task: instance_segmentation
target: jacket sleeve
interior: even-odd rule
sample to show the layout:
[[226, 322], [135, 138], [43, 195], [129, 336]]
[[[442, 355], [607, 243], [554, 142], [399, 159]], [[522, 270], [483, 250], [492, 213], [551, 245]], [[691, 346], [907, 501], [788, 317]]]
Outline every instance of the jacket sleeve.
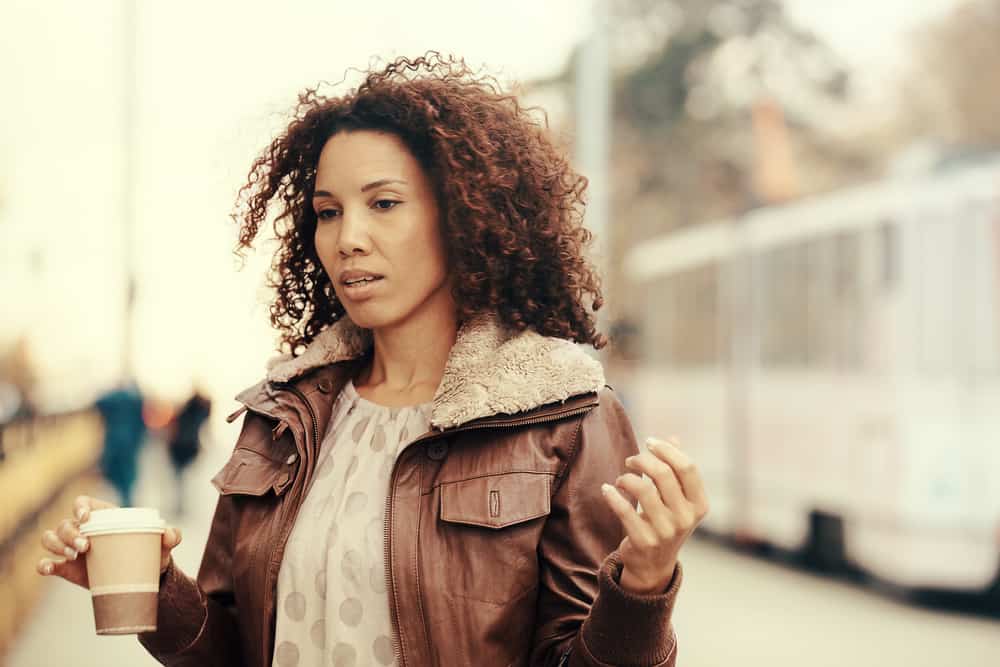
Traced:
[[231, 539], [233, 512], [231, 500], [225, 496], [220, 496], [215, 512], [197, 581], [187, 576], [172, 562], [161, 577], [156, 632], [139, 634], [139, 641], [161, 664], [180, 667], [239, 666], [243, 664], [233, 591]]
[[599, 486], [625, 472], [624, 459], [639, 452], [634, 433], [623, 407], [609, 387], [600, 392], [600, 404], [582, 418], [565, 470], [557, 479], [550, 514], [539, 545], [540, 583], [536, 631], [529, 665], [584, 667], [615, 665], [673, 667], [676, 661], [676, 639], [670, 619], [683, 574], [679, 564], [666, 591], [661, 594], [635, 595], [621, 588], [619, 582], [622, 566], [617, 549], [625, 533], [620, 521], [606, 504]]

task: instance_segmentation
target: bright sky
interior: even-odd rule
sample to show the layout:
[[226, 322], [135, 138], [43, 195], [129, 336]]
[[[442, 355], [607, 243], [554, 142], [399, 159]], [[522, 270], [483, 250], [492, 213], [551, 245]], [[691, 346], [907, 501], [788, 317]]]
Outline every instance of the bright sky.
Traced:
[[[484, 2], [442, 1], [420, 3], [294, 2], [213, 2], [177, 0], [167, 3], [141, 2], [138, 15], [139, 151], [135, 256], [140, 290], [136, 307], [137, 371], [140, 381], [157, 392], [180, 395], [196, 375], [224, 397], [259, 379], [275, 340], [268, 325], [262, 277], [269, 258], [259, 255], [238, 273], [231, 253], [236, 228], [227, 216], [254, 154], [266, 145], [299, 91], [322, 80], [339, 81], [348, 67], [365, 67], [370, 57], [418, 54], [432, 48], [462, 55], [473, 64], [486, 64], [503, 80], [520, 80], [558, 72], [583, 29], [576, 0]], [[0, 46], [0, 64], [6, 107], [0, 142], [0, 280], [4, 287], [0, 345], [19, 332], [28, 332], [54, 391], [70, 400], [82, 390], [115, 380], [121, 337], [122, 244], [119, 218], [119, 4], [110, 1], [37, 3], [26, 1], [5, 4], [0, 16], [6, 35]], [[40, 258], [41, 268], [33, 269], [32, 254]]]
[[790, 17], [801, 25], [810, 29], [828, 43], [847, 64], [853, 68], [854, 89], [860, 95], [868, 113], [886, 112], [886, 104], [895, 92], [894, 84], [905, 72], [908, 65], [907, 49], [911, 46], [914, 31], [945, 14], [960, 4], [962, 0], [839, 0], [832, 2], [825, 0], [783, 0]]
[[[348, 66], [364, 66], [372, 55], [417, 54], [431, 48], [459, 53], [475, 64], [486, 63], [504, 79], [522, 80], [559, 71], [588, 22], [581, 12], [582, 0], [441, 0], [365, 3], [336, 0], [285, 3], [178, 1], [138, 3], [139, 150], [135, 255], [140, 283], [136, 310], [137, 368], [140, 381], [156, 392], [179, 398], [193, 377], [201, 377], [223, 399], [259, 378], [273, 344], [262, 286], [267, 257], [257, 256], [239, 273], [231, 254], [236, 228], [227, 215], [255, 152], [265, 146], [298, 92], [322, 79], [338, 81]], [[0, 43], [0, 69], [6, 116], [0, 131], [0, 283], [3, 287], [0, 345], [21, 332], [29, 333], [54, 395], [68, 398], [115, 380], [121, 343], [120, 120], [120, 28], [117, 2], [53, 0], [43, 3], [24, 0], [4, 3], [0, 17], [6, 33]], [[898, 66], [900, 37], [915, 24], [954, 4], [954, 0], [787, 0], [793, 15], [874, 76]]]

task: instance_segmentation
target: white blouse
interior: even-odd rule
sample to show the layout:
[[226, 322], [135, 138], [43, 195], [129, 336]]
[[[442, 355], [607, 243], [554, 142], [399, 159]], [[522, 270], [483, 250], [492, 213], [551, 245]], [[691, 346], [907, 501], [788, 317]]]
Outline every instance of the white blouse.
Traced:
[[274, 667], [329, 665], [340, 667], [368, 665], [395, 665], [392, 630], [385, 578], [384, 543], [384, 515], [391, 471], [397, 456], [408, 444], [428, 431], [431, 403], [390, 409], [360, 397], [352, 381], [348, 381], [333, 407], [330, 423], [320, 447], [316, 471], [288, 540], [277, 582], [277, 613]]

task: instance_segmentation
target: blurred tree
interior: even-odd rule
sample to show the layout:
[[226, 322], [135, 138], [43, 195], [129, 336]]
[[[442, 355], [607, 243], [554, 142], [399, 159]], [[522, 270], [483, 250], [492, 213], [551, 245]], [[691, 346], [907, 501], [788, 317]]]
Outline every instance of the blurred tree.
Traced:
[[[612, 319], [635, 313], [635, 290], [626, 287], [622, 274], [622, 257], [634, 243], [690, 224], [737, 215], [760, 204], [833, 188], [869, 175], [872, 161], [863, 150], [849, 149], [827, 137], [825, 119], [849, 100], [850, 78], [847, 69], [823, 42], [788, 19], [779, 0], [607, 0], [610, 8], [610, 39], [613, 68], [612, 215], [608, 285]], [[564, 71], [550, 80], [534, 82], [534, 86], [559, 86], [571, 97], [578, 54], [574, 54]], [[782, 178], [760, 178], [763, 170]]]
[[916, 34], [912, 45], [915, 67], [903, 85], [903, 108], [912, 125], [911, 131], [917, 136], [933, 136], [948, 144], [985, 147], [1000, 147], [1000, 98], [994, 89], [1000, 77], [1000, 0], [968, 0], [943, 18], [926, 26]]
[[[790, 22], [778, 0], [613, 0], [612, 40], [616, 62], [623, 64], [616, 81], [615, 100], [616, 164], [633, 167], [623, 180], [636, 186], [623, 192], [630, 201], [651, 195], [660, 214], [634, 227], [641, 239], [680, 226], [734, 214], [771, 199], [754, 170], [767, 166], [767, 160], [786, 150], [759, 142], [762, 136], [789, 143], [775, 131], [752, 134], [753, 118], [774, 118], [777, 131], [795, 135], [795, 157], [806, 164], [842, 158], [823, 140], [822, 111], [846, 101], [849, 90], [849, 73], [823, 42]], [[812, 184], [807, 180], [801, 187], [807, 192], [830, 187], [830, 182]], [[850, 169], [857, 168], [857, 156], [850, 156]]]
[[709, 120], [733, 109], [744, 108], [762, 94], [783, 98], [778, 101], [802, 114], [802, 120], [808, 125], [811, 102], [843, 101], [848, 91], [849, 74], [828, 47], [811, 33], [794, 25], [785, 15], [779, 0], [613, 0], [613, 42], [616, 46], [616, 61], [628, 64], [640, 56], [644, 61], [623, 75], [618, 91], [622, 114], [638, 128], [656, 129], [682, 118], [685, 113], [699, 120]]

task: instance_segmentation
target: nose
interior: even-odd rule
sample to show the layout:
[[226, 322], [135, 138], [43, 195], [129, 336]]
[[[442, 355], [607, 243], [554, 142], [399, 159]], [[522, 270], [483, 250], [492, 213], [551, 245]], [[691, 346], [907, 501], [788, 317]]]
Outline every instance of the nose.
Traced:
[[357, 254], [368, 254], [371, 249], [371, 241], [364, 214], [351, 214], [345, 211], [341, 222], [340, 233], [338, 239], [338, 251], [342, 256], [347, 257]]

